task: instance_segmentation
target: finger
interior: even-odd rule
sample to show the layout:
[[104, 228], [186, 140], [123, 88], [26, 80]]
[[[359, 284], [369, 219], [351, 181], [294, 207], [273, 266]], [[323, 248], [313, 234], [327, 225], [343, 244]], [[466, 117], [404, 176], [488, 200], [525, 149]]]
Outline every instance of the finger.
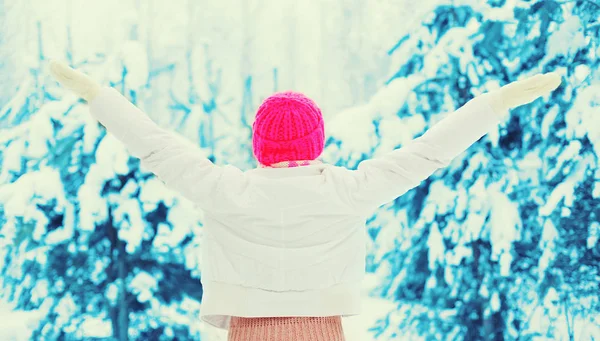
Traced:
[[62, 62], [54, 60], [53, 59], [50, 63], [50, 71], [52, 75], [58, 78], [71, 78], [69, 75], [73, 73], [68, 71], [73, 70], [68, 66]]
[[540, 83], [544, 81], [544, 75], [542, 74], [538, 74], [524, 79], [522, 79], [512, 83], [513, 87], [518, 87], [524, 90], [532, 89], [538, 87]]
[[547, 86], [552, 90], [554, 90], [559, 87], [562, 82], [562, 78], [559, 73], [553, 72], [551, 72], [544, 75], [547, 81]]
[[561, 82], [561, 78], [559, 74], [554, 72], [543, 74], [539, 74], [524, 80], [519, 81], [519, 86], [523, 86], [525, 90], [538, 89], [549, 89], [554, 90], [559, 86]]
[[550, 73], [544, 75], [540, 77], [538, 82], [530, 85], [530, 87], [525, 89], [526, 92], [533, 93], [538, 93], [541, 95], [551, 92], [557, 88], [561, 83], [561, 78], [559, 74], [554, 73]]
[[549, 73], [545, 74], [540, 74], [521, 80], [512, 83], [507, 85], [502, 89], [503, 93], [510, 93], [510, 96], [519, 96], [524, 95], [527, 97], [532, 97], [532, 100], [556, 89], [561, 84], [561, 77], [556, 73]]
[[60, 83], [65, 86], [71, 87], [76, 79], [77, 71], [71, 68], [67, 65], [61, 62], [57, 61], [50, 61], [50, 72], [53, 77]]

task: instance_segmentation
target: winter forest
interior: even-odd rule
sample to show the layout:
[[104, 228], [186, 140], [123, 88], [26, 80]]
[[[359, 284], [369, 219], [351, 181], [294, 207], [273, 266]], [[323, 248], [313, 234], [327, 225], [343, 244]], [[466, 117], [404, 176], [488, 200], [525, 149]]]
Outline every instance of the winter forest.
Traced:
[[200, 146], [214, 164], [231, 164], [245, 170], [257, 167], [251, 151], [251, 124], [260, 101], [277, 90], [303, 91], [322, 107], [328, 139], [323, 161], [354, 169], [360, 161], [400, 147], [475, 96], [520, 78], [554, 70], [563, 76], [563, 85], [549, 96], [512, 111], [511, 116], [454, 161], [402, 197], [380, 208], [365, 224], [369, 236], [363, 314], [343, 320], [347, 340], [600, 340], [600, 1], [596, 0], [306, 0], [114, 0], [92, 1], [60, 0], [0, 0], [0, 341], [108, 340], [112, 341], [173, 340], [225, 340], [224, 332], [199, 322], [202, 300], [200, 257], [203, 216], [195, 207], [138, 165], [123, 146], [89, 116], [87, 104], [57, 84], [47, 73], [48, 59], [62, 59], [102, 83], [117, 88], [161, 126], [172, 129]]

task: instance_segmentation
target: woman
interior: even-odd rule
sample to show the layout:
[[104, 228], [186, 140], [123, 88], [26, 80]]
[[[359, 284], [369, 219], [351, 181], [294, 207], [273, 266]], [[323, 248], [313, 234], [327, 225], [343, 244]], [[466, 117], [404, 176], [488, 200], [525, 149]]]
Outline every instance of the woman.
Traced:
[[325, 138], [323, 117], [317, 105], [302, 94], [291, 92], [278, 93], [266, 99], [258, 109], [253, 127], [253, 151], [260, 167], [245, 172], [231, 166], [217, 166], [204, 157], [199, 150], [173, 133], [161, 128], [114, 89], [102, 87], [82, 73], [58, 62], [51, 62], [51, 73], [62, 84], [89, 102], [92, 115], [158, 178], [205, 210], [202, 275], [203, 294], [201, 318], [210, 325], [229, 330], [229, 340], [296, 340], [333, 341], [344, 340], [341, 317], [360, 314], [361, 285], [365, 264], [365, 220], [375, 209], [412, 189], [438, 169], [443, 168], [507, 116], [509, 109], [528, 103], [556, 89], [562, 80], [554, 73], [539, 75], [513, 83], [473, 99], [405, 146], [379, 158], [361, 162], [356, 171], [321, 163], [318, 159], [323, 150]]

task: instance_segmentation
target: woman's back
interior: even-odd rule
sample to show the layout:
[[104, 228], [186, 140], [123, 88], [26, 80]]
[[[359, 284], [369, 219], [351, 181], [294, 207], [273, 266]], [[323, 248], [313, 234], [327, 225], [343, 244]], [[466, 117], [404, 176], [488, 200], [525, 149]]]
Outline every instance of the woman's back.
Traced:
[[[260, 168], [242, 173], [233, 169], [223, 171], [221, 182], [223, 187], [217, 190], [213, 208], [205, 209], [202, 280], [208, 300], [203, 301], [203, 314], [208, 322], [215, 324], [226, 320], [220, 311], [239, 310], [238, 316], [269, 316], [275, 314], [301, 316], [351, 315], [359, 308], [360, 282], [364, 273], [365, 245], [364, 217], [356, 213], [349, 200], [345, 182], [353, 180], [350, 170], [318, 163], [313, 165], [294, 168]], [[256, 305], [266, 307], [263, 315], [256, 313]], [[247, 303], [248, 310], [240, 302], [241, 296]], [[344, 301], [336, 299], [327, 297], [345, 297]], [[215, 310], [210, 302], [215, 302]]]

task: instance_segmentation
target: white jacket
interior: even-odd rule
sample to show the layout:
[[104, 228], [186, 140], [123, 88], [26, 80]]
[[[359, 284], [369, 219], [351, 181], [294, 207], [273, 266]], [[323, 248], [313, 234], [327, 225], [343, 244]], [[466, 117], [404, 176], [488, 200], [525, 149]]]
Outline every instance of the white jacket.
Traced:
[[365, 270], [366, 220], [375, 209], [412, 189], [438, 169], [446, 166], [457, 156], [498, 124], [500, 116], [493, 112], [484, 95], [472, 100], [405, 146], [382, 157], [361, 162], [356, 171], [324, 164], [292, 168], [262, 168], [244, 171], [231, 166], [216, 166], [204, 157], [198, 149], [175, 134], [161, 128], [114, 89], [105, 88], [90, 104], [92, 115], [150, 170], [170, 187], [179, 192], [204, 210], [206, 218], [202, 253], [201, 280], [204, 291], [201, 312], [203, 320], [217, 327], [228, 329], [231, 316], [249, 317], [357, 315], [361, 310], [361, 281]]

